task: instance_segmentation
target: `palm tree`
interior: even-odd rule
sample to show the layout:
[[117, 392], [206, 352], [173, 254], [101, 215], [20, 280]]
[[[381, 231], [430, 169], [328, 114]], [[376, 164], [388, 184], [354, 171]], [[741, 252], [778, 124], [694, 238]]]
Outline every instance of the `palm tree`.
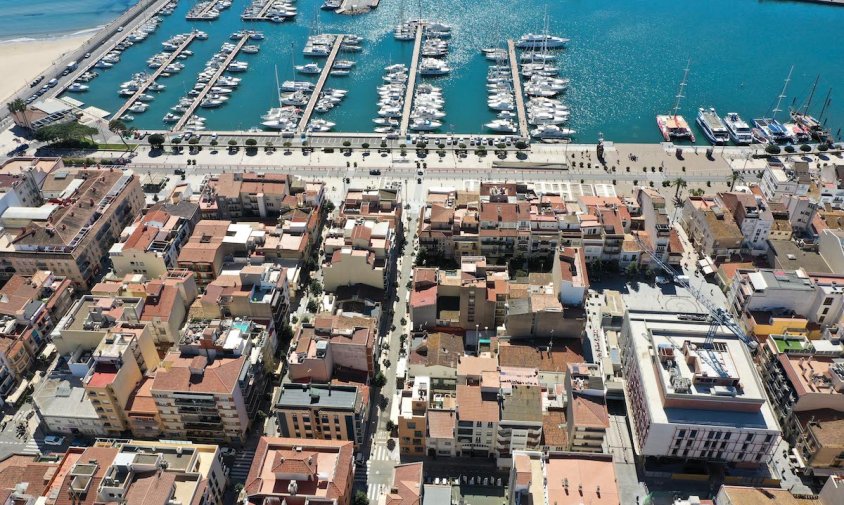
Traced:
[[111, 119], [108, 124], [108, 129], [113, 133], [118, 135], [121, 141], [124, 145], [128, 152], [128, 144], [125, 140], [124, 136], [128, 129], [125, 123], [119, 119]]
[[25, 113], [26, 109], [26, 103], [21, 99], [19, 98], [7, 103], [7, 107], [14, 118], [16, 123], [31, 129], [31, 125], [26, 124], [27, 122], [27, 117]]
[[743, 175], [739, 172], [735, 171], [732, 171], [730, 176], [728, 177], [728, 181], [730, 184], [730, 191], [733, 191], [736, 182], [740, 180], [744, 181]]
[[686, 181], [680, 177], [675, 178], [671, 183], [669, 184], [675, 187], [675, 200], [680, 197], [679, 196], [679, 192], [681, 188], [685, 188], [687, 185]]

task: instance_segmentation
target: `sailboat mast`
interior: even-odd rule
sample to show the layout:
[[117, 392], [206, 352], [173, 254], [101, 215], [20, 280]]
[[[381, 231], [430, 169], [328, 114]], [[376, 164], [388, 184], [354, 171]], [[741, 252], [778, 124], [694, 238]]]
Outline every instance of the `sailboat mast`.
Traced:
[[782, 99], [786, 97], [786, 92], [788, 85], [790, 81], [794, 66], [792, 65], [789, 72], [784, 84], [783, 88], [777, 100], [777, 104], [772, 111], [772, 119], [776, 119], [777, 114], [781, 111], [781, 105]]
[[823, 117], [827, 110], [827, 109], [831, 103], [831, 94], [832, 88], [830, 88], [826, 97], [822, 108], [818, 118], [819, 122]]
[[280, 88], [278, 76], [277, 63], [274, 67], [275, 76], [276, 88], [275, 88], [279, 106], [280, 109], [282, 107], [281, 98]]
[[813, 84], [810, 94], [806, 103], [803, 110], [804, 113], [807, 113], [813, 99], [813, 96], [815, 92], [819, 79], [820, 75], [818, 74]]
[[685, 69], [683, 79], [680, 84], [676, 98], [675, 104], [673, 110], [673, 116], [676, 116], [680, 106], [681, 99], [684, 98], [684, 90], [685, 88], [690, 65], [690, 58]]

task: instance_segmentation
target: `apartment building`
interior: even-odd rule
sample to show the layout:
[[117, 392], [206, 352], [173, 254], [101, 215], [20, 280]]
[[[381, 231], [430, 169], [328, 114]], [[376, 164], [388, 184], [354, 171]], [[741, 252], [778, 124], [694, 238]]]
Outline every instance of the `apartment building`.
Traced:
[[422, 376], [416, 376], [401, 393], [397, 428], [400, 452], [402, 455], [417, 456], [424, 456], [426, 452], [426, 440], [428, 436], [427, 414], [432, 394], [430, 377]]
[[491, 392], [482, 392], [481, 386], [459, 385], [456, 388], [457, 418], [457, 456], [485, 456], [490, 457], [495, 455], [499, 416], [499, 407], [497, 393]]
[[428, 268], [414, 268], [413, 287], [410, 296], [410, 317], [414, 330], [443, 328], [468, 329], [493, 329], [504, 322], [509, 277], [505, 267], [489, 265], [485, 257], [475, 257], [465, 256], [461, 259], [460, 270]]
[[225, 263], [232, 262], [246, 263], [258, 245], [264, 241], [264, 231], [249, 224], [243, 223], [233, 223], [229, 221], [201, 220], [196, 226], [189, 240], [184, 245], [178, 257], [177, 264], [179, 269], [183, 269], [194, 273], [197, 285], [202, 289], [219, 276]]
[[684, 203], [682, 214], [682, 224], [691, 242], [699, 254], [718, 260], [719, 259], [729, 260], [732, 256], [741, 252], [741, 247], [744, 240], [744, 236], [736, 224], [732, 214], [712, 196], [687, 196]]
[[393, 477], [392, 484], [388, 492], [383, 495], [383, 501], [380, 497], [377, 505], [421, 505], [423, 502], [423, 462], [409, 463], [396, 465], [393, 470]]
[[768, 234], [770, 240], [785, 241], [790, 241], [793, 236], [793, 227], [790, 220], [788, 210], [784, 202], [768, 202], [768, 209], [771, 213], [773, 221]]
[[392, 223], [391, 227], [401, 233], [403, 211], [399, 187], [388, 187], [375, 189], [349, 189], [338, 211], [338, 222], [342, 227], [349, 221], [355, 221], [359, 220]]
[[767, 252], [767, 245], [774, 223], [774, 217], [763, 198], [748, 192], [724, 192], [717, 195], [718, 202], [731, 213], [744, 238], [743, 247], [752, 254], [761, 255]]
[[37, 207], [9, 207], [0, 218], [3, 225], [3, 234], [0, 238], [0, 260], [22, 275], [32, 275], [39, 270], [48, 270], [71, 279], [77, 285], [86, 288], [90, 287], [93, 278], [103, 270], [103, 261], [109, 249], [117, 240], [122, 229], [131, 222], [144, 205], [144, 197], [137, 177], [130, 171], [116, 171], [112, 169], [82, 170], [60, 169], [49, 174], [42, 187], [42, 194], [46, 194], [45, 188], [60, 187], [62, 192], [48, 203]]
[[204, 293], [199, 299], [199, 307], [202, 317], [207, 319], [243, 317], [263, 321], [273, 321], [276, 328], [282, 328], [288, 321], [290, 306], [290, 287], [286, 268], [270, 264], [244, 266], [239, 270], [225, 272], [207, 285]]
[[[727, 298], [731, 308], [749, 328], [772, 317], [789, 318], [803, 318], [809, 322], [827, 326], [838, 322], [844, 312], [844, 277], [830, 274], [807, 274], [804, 270], [738, 269]], [[783, 333], [787, 328], [781, 328], [778, 332]], [[796, 322], [791, 324], [791, 329], [797, 326]]]
[[45, 495], [50, 497], [57, 505], [91, 505], [103, 503], [143, 503], [149, 505], [169, 505], [175, 503], [206, 503], [210, 505], [222, 505], [227, 478], [218, 446], [184, 443], [133, 441], [122, 440], [113, 442], [103, 441], [94, 447], [69, 449], [61, 461], [55, 477]]
[[352, 441], [356, 447], [363, 446], [369, 412], [369, 390], [367, 386], [360, 385], [306, 384], [289, 383], [281, 385], [274, 401], [274, 410], [278, 421], [277, 425], [280, 436], [287, 438], [298, 438]]
[[240, 497], [245, 504], [260, 505], [272, 503], [326, 503], [342, 505], [351, 505], [354, 468], [354, 447], [352, 441], [324, 440], [309, 440], [294, 438], [261, 437], [245, 485]]
[[393, 268], [395, 246], [398, 239], [392, 220], [377, 221], [360, 218], [356, 220], [346, 219], [345, 224], [342, 228], [334, 228], [328, 231], [324, 244], [325, 258], [322, 266], [323, 284], [326, 291], [333, 292], [342, 286], [364, 285], [380, 290], [386, 290]]
[[160, 438], [162, 426], [161, 418], [151, 391], [154, 375], [148, 374], [142, 378], [139, 384], [129, 396], [124, 410], [126, 417], [127, 428], [135, 438], [150, 440]]
[[11, 393], [32, 365], [35, 359], [47, 341], [47, 337], [59, 319], [67, 310], [73, 300], [74, 290], [72, 283], [68, 278], [54, 276], [50, 271], [38, 271], [32, 276], [13, 275], [0, 290], [0, 398], [4, 398]]
[[554, 453], [547, 455], [537, 451], [515, 451], [511, 467], [508, 486], [508, 503], [545, 503], [561, 505], [579, 505], [585, 503], [596, 505], [622, 505], [621, 499], [611, 455], [577, 455], [562, 453]]
[[462, 336], [438, 332], [425, 333], [419, 338], [413, 339], [407, 361], [407, 374], [410, 378], [425, 377], [430, 388], [437, 390], [448, 390], [453, 391], [457, 384], [457, 369], [464, 352], [464, 340]]
[[148, 278], [157, 278], [167, 273], [167, 270], [175, 268], [180, 251], [191, 235], [194, 223], [182, 216], [173, 215], [162, 209], [154, 211], [150, 210], [124, 229], [120, 236], [119, 241], [112, 245], [108, 253], [112, 266], [113, 273], [118, 276], [124, 276], [130, 274], [141, 274]]
[[252, 172], [232, 172], [209, 176], [200, 191], [200, 208], [203, 218], [228, 220], [249, 217], [265, 218], [283, 216], [289, 211], [305, 207], [314, 208], [321, 206], [324, 196], [324, 184], [320, 182], [307, 182], [295, 176], [271, 173], [259, 174]]
[[519, 384], [512, 384], [507, 394], [503, 394], [499, 403], [500, 407], [500, 413], [495, 441], [496, 458], [499, 466], [510, 466], [514, 451], [521, 450], [539, 450], [541, 446], [543, 421], [542, 406], [542, 392], [539, 386]]
[[0, 217], [9, 207], [37, 207], [43, 204], [43, 198], [40, 191], [41, 184], [51, 170], [63, 168], [63, 164], [60, 158], [47, 158], [43, 159], [31, 158], [13, 158], [0, 165]]
[[585, 255], [580, 248], [572, 247], [559, 247], [556, 256], [553, 260], [552, 271], [554, 287], [554, 291], [558, 296], [560, 302], [566, 306], [583, 306], [589, 287], [589, 281]]
[[131, 274], [119, 279], [105, 280], [91, 287], [91, 296], [114, 300], [133, 299], [144, 300], [139, 309], [139, 321], [148, 325], [157, 344], [164, 345], [178, 343], [180, 331], [190, 308], [197, 296], [197, 290], [194, 273], [182, 270], [170, 270], [158, 278], [147, 280], [140, 274]]
[[839, 436], [844, 426], [844, 347], [823, 340], [811, 341], [802, 336], [786, 335], [775, 335], [768, 338], [762, 347], [759, 370], [776, 416], [785, 437], [796, 448], [809, 472], [817, 476], [844, 475], [844, 458], [840, 457], [844, 446], [844, 440]]
[[376, 329], [376, 320], [365, 316], [340, 313], [336, 314], [321, 313], [316, 315], [313, 324], [305, 324], [301, 326], [297, 335], [295, 348], [288, 357], [288, 373], [292, 381], [328, 382], [337, 374], [350, 374], [365, 380], [374, 374]]
[[649, 247], [663, 262], [667, 262], [669, 258], [671, 227], [665, 204], [665, 198], [657, 191], [652, 188], [641, 186], [633, 189], [633, 196], [639, 207], [639, 213], [641, 217], [646, 239]]
[[609, 415], [606, 407], [604, 378], [599, 365], [587, 363], [568, 364], [565, 381], [566, 397], [567, 438], [568, 443], [567, 450], [574, 452], [599, 453], [604, 452], [609, 424]]
[[640, 312], [628, 309], [620, 337], [623, 369], [635, 450], [640, 456], [715, 461], [751, 467], [767, 464], [780, 440], [780, 430], [749, 352], [743, 342], [724, 328], [717, 329], [711, 344], [706, 341], [710, 327], [705, 315], [656, 312]]
[[799, 197], [807, 195], [810, 187], [811, 181], [808, 174], [776, 164], [769, 163], [764, 170], [762, 179], [760, 183], [761, 190], [766, 199], [770, 201], [780, 201], [787, 196], [791, 195]]

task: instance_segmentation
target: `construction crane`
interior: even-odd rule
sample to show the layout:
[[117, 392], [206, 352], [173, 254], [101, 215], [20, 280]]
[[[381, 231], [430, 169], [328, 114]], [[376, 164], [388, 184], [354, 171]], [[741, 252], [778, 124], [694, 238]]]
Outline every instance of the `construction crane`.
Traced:
[[727, 310], [718, 306], [699, 289], [693, 286], [685, 280], [685, 276], [679, 274], [669, 265], [662, 260], [637, 234], [636, 240], [641, 249], [663, 270], [677, 283], [690, 292], [697, 302], [707, 310], [709, 317], [709, 326], [703, 346], [704, 352], [698, 355], [723, 377], [729, 376], [714, 352], [714, 339], [719, 327], [724, 326], [733, 333], [753, 352], [758, 347], [758, 343], [746, 335]]

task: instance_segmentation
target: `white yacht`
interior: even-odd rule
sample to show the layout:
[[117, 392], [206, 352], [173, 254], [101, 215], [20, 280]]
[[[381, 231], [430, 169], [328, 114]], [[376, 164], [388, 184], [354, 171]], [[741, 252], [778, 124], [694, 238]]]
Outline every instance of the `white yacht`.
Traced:
[[752, 130], [748, 123], [741, 118], [738, 113], [733, 112], [729, 112], [723, 119], [726, 129], [731, 140], [738, 145], [748, 145], [754, 142], [753, 141]]
[[517, 130], [512, 120], [502, 119], [497, 119], [485, 124], [485, 127], [493, 131], [503, 133], [513, 133]]
[[306, 74], [318, 74], [322, 72], [322, 68], [318, 64], [314, 63], [308, 63], [304, 65], [296, 65], [295, 68], [299, 73]]
[[438, 121], [434, 119], [422, 118], [413, 118], [408, 128], [414, 131], [430, 131], [438, 129], [442, 126], [442, 122]]
[[84, 92], [89, 90], [89, 86], [87, 85], [76, 82], [75, 82], [68, 86], [67, 90], [71, 92]]
[[227, 70], [231, 72], [243, 72], [248, 70], [248, 63], [243, 61], [233, 61], [228, 65]]
[[522, 49], [551, 49], [564, 47], [569, 41], [569, 39], [547, 34], [537, 34], [529, 33], [520, 37], [516, 42], [516, 47]]

